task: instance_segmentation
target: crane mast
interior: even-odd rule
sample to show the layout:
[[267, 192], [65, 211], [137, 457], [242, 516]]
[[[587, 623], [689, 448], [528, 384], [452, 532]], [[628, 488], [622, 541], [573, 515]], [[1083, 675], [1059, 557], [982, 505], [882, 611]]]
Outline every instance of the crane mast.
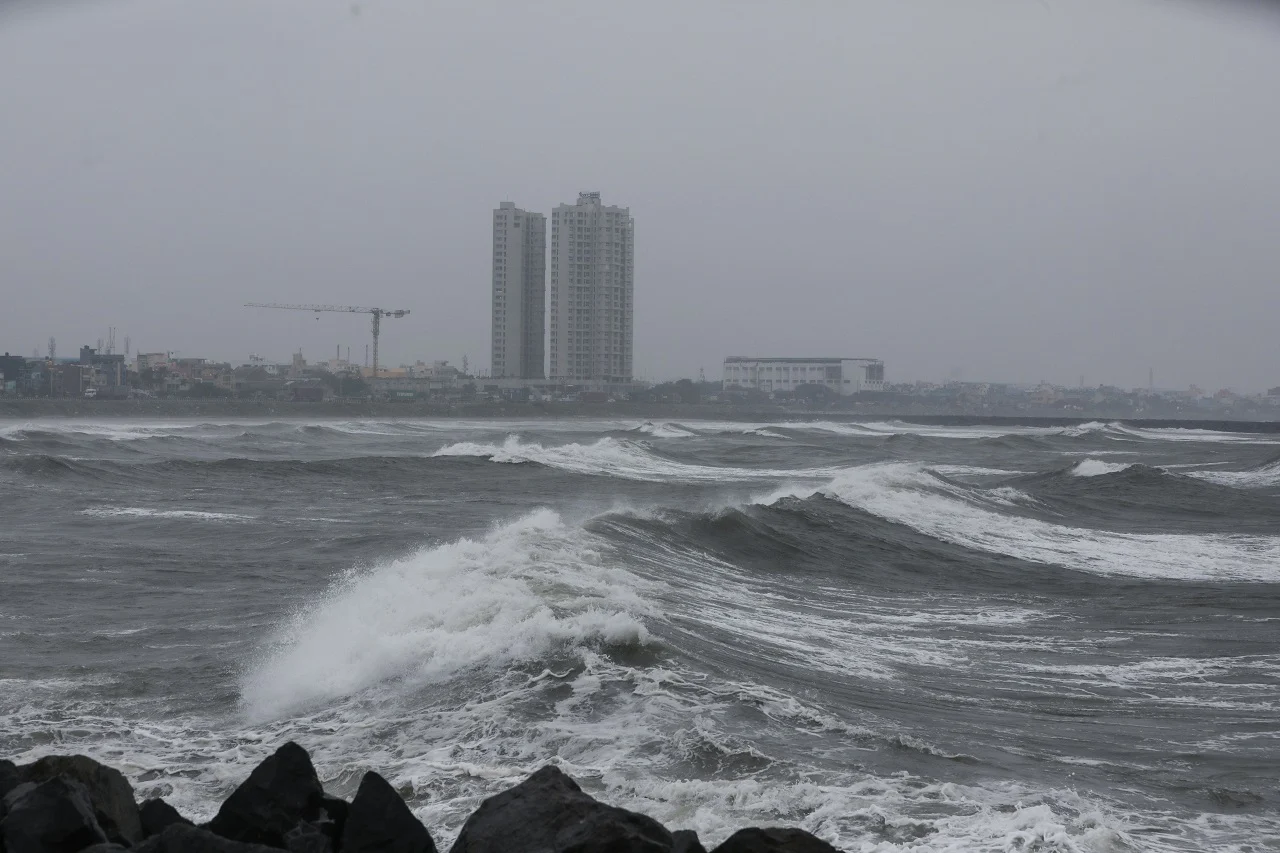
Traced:
[[316, 312], [366, 313], [372, 316], [372, 377], [377, 379], [379, 371], [379, 342], [381, 321], [383, 317], [401, 318], [411, 313], [406, 309], [383, 309], [375, 307], [333, 305], [329, 304], [295, 304], [273, 303], [245, 303], [245, 307], [267, 308]]

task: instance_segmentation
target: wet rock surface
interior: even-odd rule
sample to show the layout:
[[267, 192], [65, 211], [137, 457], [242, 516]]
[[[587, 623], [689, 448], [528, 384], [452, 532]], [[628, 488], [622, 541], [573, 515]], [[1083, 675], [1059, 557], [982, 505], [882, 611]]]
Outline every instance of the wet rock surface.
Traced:
[[[366, 772], [351, 803], [326, 794], [306, 751], [290, 741], [261, 763], [229, 797], [209, 824], [198, 827], [161, 798], [136, 804], [128, 780], [118, 771], [83, 756], [48, 756], [26, 766], [0, 759], [0, 853], [266, 853], [277, 849], [300, 853], [437, 853], [436, 841], [393, 786], [376, 772]], [[672, 832], [651, 817], [597, 801], [557, 767], [547, 766], [513, 787], [484, 801], [463, 826], [449, 853], [707, 853], [695, 832], [685, 830]], [[802, 830], [787, 828], [749, 829], [737, 832], [711, 853], [831, 853], [835, 848]]]

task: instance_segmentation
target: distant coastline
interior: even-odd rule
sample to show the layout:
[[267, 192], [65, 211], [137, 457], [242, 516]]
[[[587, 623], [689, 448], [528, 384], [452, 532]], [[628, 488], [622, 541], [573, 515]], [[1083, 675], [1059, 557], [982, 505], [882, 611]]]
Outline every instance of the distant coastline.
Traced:
[[387, 401], [380, 402], [356, 401], [301, 402], [161, 399], [135, 400], [13, 399], [0, 401], [0, 419], [76, 418], [175, 418], [331, 419], [354, 418], [599, 418], [629, 420], [740, 420], [744, 421], [829, 420], [837, 421], [900, 420], [939, 425], [1021, 425], [1068, 426], [1097, 421], [1120, 421], [1139, 426], [1162, 426], [1252, 432], [1280, 432], [1280, 420], [1223, 418], [1220, 412], [1205, 417], [1147, 418], [1120, 411], [1084, 411], [1067, 415], [1051, 409], [993, 410], [975, 411], [922, 406], [903, 407], [870, 405], [854, 409], [814, 410], [765, 405], [656, 403], [648, 402], [588, 403], [536, 403], [488, 402], [463, 404]]

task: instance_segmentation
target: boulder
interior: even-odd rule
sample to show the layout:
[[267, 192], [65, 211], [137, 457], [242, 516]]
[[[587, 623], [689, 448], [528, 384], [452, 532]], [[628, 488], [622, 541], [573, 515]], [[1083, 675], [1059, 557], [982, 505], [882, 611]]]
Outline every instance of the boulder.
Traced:
[[39, 784], [60, 776], [77, 781], [86, 789], [98, 823], [110, 841], [132, 846], [142, 840], [141, 825], [132, 787], [122, 773], [83, 755], [63, 756], [45, 756], [34, 763], [17, 768], [25, 781]]
[[316, 821], [320, 816], [323, 794], [322, 787], [306, 750], [290, 741], [261, 763], [224, 803], [208, 827], [211, 832], [228, 839], [284, 848], [285, 835], [301, 821]]
[[803, 830], [795, 828], [749, 828], [738, 831], [711, 852], [714, 853], [840, 853], [833, 846]]
[[[10, 793], [23, 784], [16, 765], [12, 761], [2, 760], [0, 764], [0, 822], [2, 822], [7, 812], [7, 802]], [[0, 853], [4, 850], [2, 835], [0, 832]]]
[[16, 766], [12, 761], [6, 760], [0, 760], [0, 801], [11, 790], [23, 781]]
[[6, 853], [75, 853], [87, 847], [107, 841], [107, 836], [96, 820], [87, 788], [77, 781], [62, 776], [38, 784], [30, 783], [14, 788], [6, 798], [8, 811], [0, 828]]
[[357, 792], [350, 805], [340, 847], [343, 853], [436, 853], [436, 847], [428, 831], [414, 815], [396, 791], [385, 779], [375, 772], [367, 772], [362, 779]]
[[148, 838], [159, 834], [170, 825], [179, 824], [193, 825], [192, 821], [184, 817], [173, 807], [161, 798], [146, 800], [139, 808], [139, 815], [143, 837]]
[[672, 853], [706, 853], [705, 849], [695, 832], [691, 830], [679, 830], [672, 833], [673, 841]]
[[351, 805], [342, 799], [326, 796], [322, 799], [321, 807], [331, 826], [335, 843], [342, 837]]
[[6, 813], [9, 807], [19, 799], [37, 787], [35, 783], [22, 782], [8, 790], [0, 801], [0, 815]]
[[337, 847], [342, 837], [350, 804], [340, 799], [326, 796], [321, 799], [320, 816], [314, 821], [301, 821], [285, 835], [285, 847], [292, 853], [332, 853]]
[[574, 781], [555, 767], [543, 768], [515, 787], [487, 799], [466, 821], [450, 853], [579, 853], [583, 851], [607, 851], [611, 853], [669, 853], [674, 845], [671, 833], [656, 821], [646, 816], [600, 803], [580, 789]]
[[329, 826], [302, 821], [285, 835], [285, 845], [289, 853], [334, 853], [334, 840]]
[[148, 839], [132, 851], [132, 853], [279, 853], [278, 849], [261, 845], [230, 840], [215, 834], [205, 829], [187, 824], [171, 824], [160, 833]]

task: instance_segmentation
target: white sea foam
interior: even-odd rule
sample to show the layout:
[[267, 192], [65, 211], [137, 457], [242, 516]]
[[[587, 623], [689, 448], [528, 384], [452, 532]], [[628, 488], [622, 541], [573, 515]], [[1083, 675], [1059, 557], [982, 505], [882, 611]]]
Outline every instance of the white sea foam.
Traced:
[[[1065, 787], [1050, 789], [1012, 782], [962, 784], [901, 773], [881, 776], [853, 769], [840, 772], [735, 771], [707, 780], [669, 771], [667, 763], [701, 753], [767, 768], [780, 758], [739, 739], [722, 721], [725, 710], [757, 706], [766, 716], [760, 726], [774, 733], [804, 731], [816, 739], [829, 732], [841, 740], [869, 736], [788, 695], [747, 685], [710, 694], [697, 683], [656, 669], [626, 671], [599, 656], [589, 657], [575, 674], [542, 673], [500, 693], [486, 693], [465, 704], [440, 707], [425, 693], [400, 708], [339, 701], [323, 711], [257, 726], [189, 720], [127, 720], [79, 708], [76, 750], [125, 770], [140, 798], [162, 796], [195, 820], [209, 820], [219, 801], [285, 738], [307, 743], [327, 791], [350, 798], [361, 772], [375, 768], [403, 792], [440, 846], [448, 846], [462, 822], [483, 798], [506, 788], [549, 761], [562, 767], [604, 802], [650, 814], [671, 828], [694, 828], [709, 849], [743, 825], [796, 825], [843, 849], [886, 852], [909, 849], [921, 853], [1034, 850], [1074, 853], [1109, 850], [1243, 850], [1244, 840], [1264, 850], [1280, 841], [1280, 820], [1269, 814], [1203, 814], [1146, 809], [1140, 814]], [[528, 703], [544, 690], [560, 690], [566, 697], [544, 715], [528, 715]], [[9, 716], [0, 722], [42, 732], [56, 721]], [[10, 756], [23, 764], [51, 751], [43, 744]]]
[[978, 466], [950, 464], [931, 464], [929, 468], [939, 474], [949, 477], [959, 477], [1014, 476], [1029, 473], [1025, 471], [1010, 470]]
[[23, 440], [27, 433], [38, 432], [75, 436], [81, 436], [119, 441], [133, 441], [153, 438], [165, 434], [162, 430], [127, 424], [105, 424], [98, 422], [82, 422], [61, 423], [31, 422], [0, 428], [0, 437]]
[[1132, 463], [1115, 463], [1090, 458], [1079, 461], [1070, 471], [1072, 476], [1081, 477], [1095, 477], [1120, 472], [1132, 467]]
[[1079, 437], [1097, 433], [1101, 433], [1105, 432], [1109, 429], [1110, 425], [1102, 422], [1093, 421], [1087, 423], [1061, 429], [1058, 433], [1064, 436], [1075, 437]]
[[1270, 434], [1228, 432], [1212, 430], [1184, 428], [1138, 428], [1119, 423], [1108, 424], [1108, 431], [1116, 437], [1123, 437], [1155, 441], [1194, 442], [1271, 445], [1280, 443], [1280, 437]]
[[215, 521], [255, 521], [257, 516], [234, 513], [188, 510], [164, 510], [136, 507], [93, 507], [81, 511], [80, 514], [95, 517], [118, 517], [141, 518], [176, 519]]
[[984, 508], [980, 497], [972, 491], [943, 482], [916, 463], [885, 463], [850, 469], [836, 478], [824, 491], [831, 496], [889, 520], [909, 526], [929, 536], [984, 551], [1101, 574], [1195, 580], [1252, 580], [1270, 582], [1280, 579], [1280, 538], [1272, 536], [1210, 534], [1125, 534], [1053, 524], [1034, 519], [1014, 517]]
[[695, 437], [699, 434], [677, 424], [665, 422], [656, 424], [647, 422], [637, 428], [639, 432], [658, 438], [676, 438]]
[[1243, 488], [1265, 488], [1280, 486], [1280, 460], [1258, 468], [1242, 471], [1203, 470], [1189, 471], [1186, 475], [1221, 485]]
[[833, 474], [837, 469], [831, 468], [788, 470], [706, 466], [679, 462], [661, 457], [640, 443], [606, 437], [589, 444], [546, 445], [522, 442], [518, 436], [510, 435], [502, 445], [471, 442], [460, 442], [440, 448], [433, 455], [439, 457], [452, 456], [485, 458], [498, 463], [538, 463], [559, 469], [583, 474], [606, 475], [641, 481], [681, 481], [728, 482], [795, 477], [821, 478]]
[[254, 718], [265, 719], [327, 699], [348, 695], [384, 680], [436, 681], [473, 666], [498, 666], [545, 657], [554, 647], [601, 641], [612, 643], [645, 643], [648, 634], [640, 619], [646, 608], [628, 574], [601, 564], [600, 543], [580, 528], [567, 527], [553, 511], [538, 511], [477, 540], [465, 539], [433, 547], [344, 580], [317, 603], [296, 615], [274, 640], [270, 652], [245, 674], [242, 693], [246, 709]]

